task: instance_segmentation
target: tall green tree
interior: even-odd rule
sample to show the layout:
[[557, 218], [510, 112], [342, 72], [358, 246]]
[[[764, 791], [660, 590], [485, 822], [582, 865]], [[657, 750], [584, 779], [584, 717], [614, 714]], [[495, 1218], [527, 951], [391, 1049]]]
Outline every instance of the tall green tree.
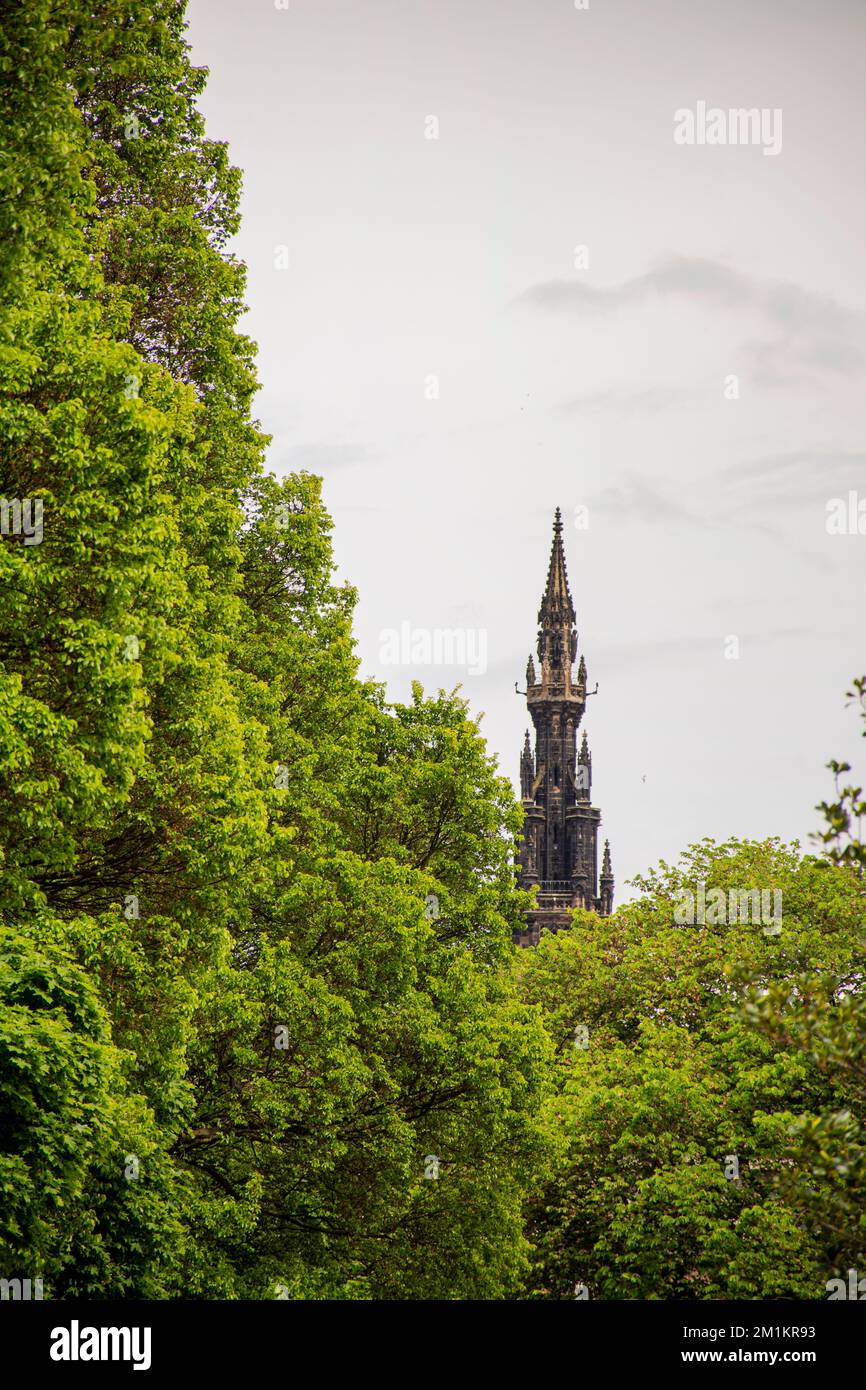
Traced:
[[204, 1002], [190, 1063], [199, 1104], [195, 1124], [176, 1152], [199, 1180], [201, 1223], [212, 1235], [204, 1292], [218, 1279], [226, 1290], [336, 1297], [495, 1297], [518, 1288], [528, 1252], [521, 1228], [522, 1200], [547, 1150], [539, 1115], [546, 1084], [548, 1045], [538, 1021], [516, 999], [509, 969], [511, 928], [518, 916], [509, 837], [519, 818], [510, 790], [496, 772], [462, 700], [442, 693], [430, 700], [417, 688], [411, 706], [389, 706], [378, 688], [358, 684], [348, 625], [352, 594], [331, 587], [330, 524], [321, 506], [318, 480], [304, 477], [258, 483], [244, 540], [244, 636], [236, 654], [249, 707], [268, 735], [275, 773], [268, 850], [259, 891], [249, 893], [233, 929], [234, 949]]
[[274, 479], [262, 472], [263, 438], [249, 412], [255, 387], [253, 346], [238, 330], [244, 273], [226, 248], [238, 219], [239, 179], [222, 145], [208, 140], [195, 105], [205, 75], [192, 66], [183, 38], [183, 5], [170, 0], [114, 0], [98, 5], [13, 4], [0, 51], [4, 134], [0, 372], [3, 496], [43, 504], [40, 543], [5, 536], [0, 551], [0, 731], [4, 784], [0, 815], [0, 977], [11, 1019], [0, 1039], [0, 1093], [8, 1103], [0, 1181], [12, 1192], [1, 1255], [10, 1269], [45, 1278], [52, 1296], [498, 1297], [517, 1288], [527, 1266], [522, 1201], [548, 1150], [540, 1117], [550, 1050], [538, 1017], [518, 1001], [508, 963], [519, 906], [509, 854], [520, 815], [461, 698], [442, 694], [398, 706], [358, 680], [351, 628], [353, 592], [334, 588], [329, 523], [316, 478]]
[[[843, 970], [837, 964], [804, 973], [792, 983], [755, 991], [749, 1003], [749, 1016], [755, 1028], [776, 1047], [800, 1051], [820, 1074], [825, 1082], [819, 1102], [791, 1116], [788, 1133], [793, 1158], [782, 1176], [782, 1191], [802, 1226], [820, 1239], [829, 1276], [836, 1281], [833, 1297], [848, 1296], [850, 1269], [857, 1271], [858, 1281], [866, 1276], [866, 1146], [863, 1139], [866, 1114], [866, 898], [863, 880], [866, 850], [861, 821], [866, 810], [861, 787], [849, 782], [841, 786], [840, 777], [852, 770], [850, 764], [833, 760], [828, 765], [834, 775], [836, 800], [820, 804], [826, 827], [816, 835], [829, 861], [855, 880], [859, 903], [859, 926], [853, 963]], [[847, 694], [848, 703], [858, 706], [862, 735], [866, 737], [866, 677], [855, 677]]]
[[[808, 1117], [838, 1107], [850, 1085], [843, 1075], [826, 1067], [825, 1043], [804, 1044], [808, 1012], [800, 1030], [769, 1027], [763, 1017], [770, 1000], [796, 996], [803, 976], [832, 976], [839, 989], [854, 987], [862, 968], [863, 899], [853, 873], [775, 842], [704, 842], [690, 848], [677, 866], [664, 865], [636, 881], [642, 897], [607, 920], [583, 913], [568, 932], [546, 937], [518, 961], [523, 998], [541, 1008], [558, 1049], [558, 1083], [549, 1115], [563, 1150], [559, 1171], [532, 1202], [528, 1233], [538, 1252], [529, 1294], [566, 1299], [582, 1288], [590, 1297], [652, 1299], [822, 1297], [835, 1259], [831, 1243], [790, 1196], [791, 1174], [802, 1160], [798, 1127], [810, 1125]], [[699, 883], [724, 895], [725, 915], [679, 924], [688, 891], [697, 897]], [[781, 916], [741, 919], [740, 889], [780, 893]]]
[[[186, 606], [177, 517], [167, 480], [190, 434], [191, 392], [156, 370], [149, 402], [129, 388], [144, 381], [149, 368], [107, 328], [99, 301], [101, 278], [88, 251], [85, 230], [93, 201], [85, 141], [63, 62], [70, 24], [98, 46], [99, 29], [89, 9], [38, 4], [8, 6], [0, 39], [0, 120], [3, 126], [0, 381], [0, 490], [13, 521], [0, 545], [0, 745], [2, 751], [0, 930], [11, 1029], [0, 1052], [0, 1075], [11, 1106], [4, 1115], [4, 1154], [13, 1155], [2, 1261], [62, 1292], [65, 1280], [110, 1294], [163, 1290], [178, 1232], [173, 1213], [175, 1179], [165, 1159], [166, 1142], [117, 1030], [108, 1023], [112, 953], [129, 952], [130, 921], [120, 909], [135, 883], [116, 830], [129, 811], [153, 726], [153, 693], [175, 658], [178, 611]], [[168, 1047], [161, 1062], [170, 1104], [184, 1083]], [[129, 1153], [143, 1164], [140, 1186], [126, 1179]], [[38, 528], [15, 526], [16, 508], [40, 518]], [[37, 1199], [26, 1221], [19, 1204], [27, 1191]], [[168, 975], [162, 986], [166, 1003], [179, 993]], [[104, 997], [94, 996], [93, 971], [103, 975]], [[118, 851], [107, 868], [102, 847], [115, 842]]]

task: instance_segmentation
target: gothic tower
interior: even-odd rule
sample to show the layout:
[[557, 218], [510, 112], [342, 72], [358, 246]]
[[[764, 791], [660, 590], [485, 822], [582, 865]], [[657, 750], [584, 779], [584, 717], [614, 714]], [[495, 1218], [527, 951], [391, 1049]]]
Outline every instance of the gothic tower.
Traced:
[[534, 755], [527, 730], [520, 766], [522, 803], [525, 815], [518, 882], [521, 888], [537, 887], [535, 906], [527, 915], [526, 928], [514, 935], [516, 945], [536, 945], [542, 928], [557, 930], [569, 924], [571, 908], [582, 906], [608, 916], [612, 910], [614, 883], [607, 840], [599, 875], [597, 838], [602, 813], [591, 805], [592, 762], [585, 730], [578, 755], [577, 735], [587, 698], [587, 674], [583, 655], [574, 676], [573, 666], [578, 654], [575, 612], [568, 584], [563, 547], [561, 514], [557, 507], [547, 582], [538, 617], [538, 674], [531, 654], [526, 671], [527, 705], [535, 730]]

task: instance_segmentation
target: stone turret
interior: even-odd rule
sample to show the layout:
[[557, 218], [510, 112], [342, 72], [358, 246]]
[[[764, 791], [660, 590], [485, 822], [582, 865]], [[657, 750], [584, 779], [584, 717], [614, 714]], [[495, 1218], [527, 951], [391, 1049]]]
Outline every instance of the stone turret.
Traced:
[[561, 513], [557, 507], [546, 585], [538, 615], [537, 654], [541, 669], [537, 674], [532, 655], [527, 667], [527, 705], [535, 733], [534, 757], [528, 732], [521, 758], [521, 795], [525, 818], [520, 858], [519, 886], [538, 889], [534, 908], [528, 913], [526, 928], [514, 935], [518, 945], [536, 945], [542, 929], [558, 930], [569, 925], [573, 908], [583, 906], [608, 916], [612, 909], [614, 884], [607, 845], [599, 883], [596, 841], [602, 813], [591, 805], [592, 766], [586, 731], [577, 755], [577, 734], [587, 700], [587, 670], [581, 654], [575, 678], [573, 667], [578, 655], [576, 616], [569, 586], [563, 545]]

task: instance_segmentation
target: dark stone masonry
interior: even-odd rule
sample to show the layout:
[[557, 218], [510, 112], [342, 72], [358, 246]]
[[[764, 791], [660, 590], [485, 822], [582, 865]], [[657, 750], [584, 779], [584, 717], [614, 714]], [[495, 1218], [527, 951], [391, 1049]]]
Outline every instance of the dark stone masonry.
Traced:
[[607, 840], [598, 877], [598, 834], [602, 812], [591, 805], [591, 758], [585, 730], [578, 755], [577, 736], [587, 697], [587, 671], [581, 655], [575, 679], [573, 668], [578, 649], [575, 611], [568, 584], [562, 538], [561, 514], [557, 507], [546, 589], [539, 609], [537, 652], [540, 674], [530, 654], [526, 675], [526, 698], [535, 733], [535, 748], [533, 753], [528, 730], [521, 759], [521, 795], [525, 816], [518, 885], [527, 889], [537, 885], [535, 908], [527, 914], [526, 927], [513, 935], [516, 945], [536, 945], [542, 929], [558, 930], [569, 925], [571, 909], [582, 906], [608, 916], [612, 911], [614, 883]]

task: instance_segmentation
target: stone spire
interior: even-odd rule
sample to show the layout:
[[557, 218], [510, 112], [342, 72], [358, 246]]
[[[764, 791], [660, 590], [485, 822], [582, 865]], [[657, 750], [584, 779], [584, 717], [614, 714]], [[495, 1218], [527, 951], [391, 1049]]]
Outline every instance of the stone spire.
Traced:
[[521, 798], [525, 801], [530, 800], [532, 796], [532, 788], [535, 774], [534, 767], [534, 761], [531, 747], [529, 731], [527, 730], [525, 736], [525, 742], [521, 760]]
[[576, 787], [578, 799], [589, 802], [591, 798], [591, 757], [586, 730], [584, 728], [580, 752], [578, 757]]
[[538, 676], [531, 656], [527, 666], [527, 706], [534, 728], [534, 751], [527, 733], [520, 759], [520, 777], [524, 819], [520, 857], [519, 886], [536, 892], [534, 907], [528, 911], [526, 929], [515, 933], [515, 941], [523, 946], [537, 943], [541, 931], [569, 928], [574, 908], [584, 907], [606, 915], [612, 911], [613, 881], [608, 848], [604, 852], [601, 880], [598, 874], [597, 837], [602, 813], [591, 803], [591, 756], [585, 731], [577, 754], [578, 732], [587, 701], [586, 662], [581, 654], [576, 677], [573, 668], [578, 656], [576, 617], [566, 570], [561, 513], [557, 507], [545, 589], [538, 614]]
[[610, 852], [609, 841], [605, 839], [599, 887], [601, 908], [602, 915], [611, 915], [613, 904], [614, 880]]
[[553, 538], [546, 587], [538, 617], [539, 624], [543, 624], [546, 617], [554, 617], [558, 619], [566, 611], [572, 623], [577, 620], [568, 583], [567, 572], [562, 537], [563, 527], [560, 508], [556, 507]]
[[561, 513], [558, 507], [555, 514], [554, 531], [546, 587], [538, 614], [539, 630], [537, 644], [537, 653], [542, 666], [541, 683], [546, 686], [571, 686], [571, 669], [577, 653], [576, 615], [569, 587], [563, 546]]

